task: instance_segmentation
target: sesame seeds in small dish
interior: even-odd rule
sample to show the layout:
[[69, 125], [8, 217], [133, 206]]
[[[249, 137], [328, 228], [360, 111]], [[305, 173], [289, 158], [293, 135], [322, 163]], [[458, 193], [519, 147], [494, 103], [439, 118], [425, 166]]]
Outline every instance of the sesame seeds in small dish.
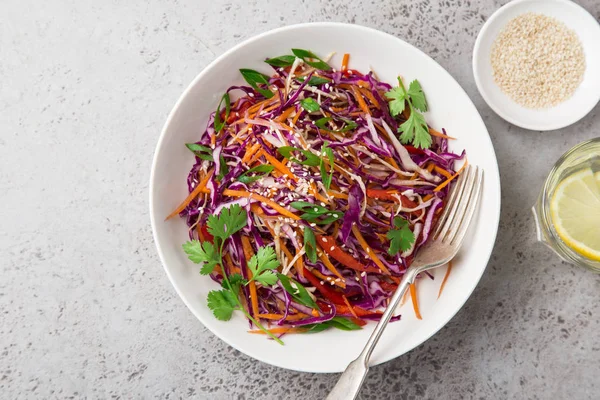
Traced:
[[502, 7], [488, 19], [482, 28], [476, 41], [473, 54], [473, 72], [478, 89], [486, 102], [499, 116], [515, 125], [532, 130], [545, 131], [559, 129], [577, 122], [593, 109], [600, 99], [600, 76], [592, 72], [600, 70], [600, 55], [597, 50], [597, 45], [600, 41], [600, 25], [585, 9], [568, 0], [515, 0]]

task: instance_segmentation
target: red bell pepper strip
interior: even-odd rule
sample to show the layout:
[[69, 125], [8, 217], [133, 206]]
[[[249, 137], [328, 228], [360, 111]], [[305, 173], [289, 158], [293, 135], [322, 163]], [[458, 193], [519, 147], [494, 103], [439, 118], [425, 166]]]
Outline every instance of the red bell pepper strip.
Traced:
[[[319, 292], [326, 298], [333, 303], [336, 304], [336, 309], [338, 304], [343, 305], [345, 304], [344, 300], [341, 294], [332, 289], [331, 289], [320, 283], [320, 281], [308, 268], [304, 268], [304, 276], [312, 285], [316, 287]], [[325, 305], [325, 303], [322, 304]]]
[[398, 196], [401, 200], [402, 206], [408, 208], [415, 208], [418, 204], [414, 202], [407, 197], [393, 190], [377, 189], [367, 189], [367, 197], [372, 198], [384, 200], [394, 201], [398, 201]]
[[317, 239], [317, 244], [330, 256], [348, 268], [363, 272], [381, 273], [380, 268], [366, 266], [357, 260], [351, 255], [343, 250], [336, 244], [334, 239], [330, 236], [316, 235]]

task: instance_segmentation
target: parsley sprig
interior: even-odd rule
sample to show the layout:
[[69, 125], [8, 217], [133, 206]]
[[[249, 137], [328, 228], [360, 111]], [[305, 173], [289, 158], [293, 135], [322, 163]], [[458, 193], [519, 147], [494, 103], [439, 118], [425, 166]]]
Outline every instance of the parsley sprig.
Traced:
[[[206, 275], [212, 273], [217, 265], [222, 265], [224, 245], [229, 238], [247, 225], [247, 211], [237, 204], [233, 204], [228, 208], [223, 208], [218, 215], [209, 215], [207, 222], [208, 231], [214, 238], [214, 243], [206, 241], [202, 242], [197, 240], [189, 241], [182, 246], [191, 261], [202, 265], [200, 273]], [[235, 310], [241, 311], [259, 328], [280, 344], [284, 343], [266, 329], [253, 317], [246, 311], [240, 300], [241, 286], [249, 283], [239, 273], [228, 275], [225, 268], [221, 268], [223, 278], [221, 290], [213, 290], [208, 293], [207, 302], [209, 308], [217, 319], [224, 321], [230, 320]], [[274, 285], [278, 279], [277, 275], [273, 272], [280, 264], [272, 247], [260, 247], [257, 252], [248, 262], [248, 266], [253, 275], [251, 279], [264, 285]]]
[[410, 229], [408, 221], [402, 218], [403, 217], [396, 216], [393, 221], [394, 226], [396, 229], [389, 230], [386, 236], [390, 241], [390, 247], [387, 253], [392, 256], [396, 255], [398, 252], [402, 251], [403, 252], [409, 250], [416, 239], [414, 233]]
[[401, 78], [399, 76], [399, 86], [392, 89], [385, 94], [386, 97], [392, 100], [389, 105], [391, 115], [394, 117], [403, 112], [407, 104], [410, 111], [410, 116], [404, 123], [399, 126], [398, 131], [401, 135], [400, 138], [401, 142], [405, 144], [412, 143], [415, 147], [422, 148], [429, 148], [432, 143], [432, 139], [425, 118], [422, 113], [428, 110], [427, 102], [421, 86], [417, 80], [413, 80], [409, 85], [408, 92], [405, 88]]

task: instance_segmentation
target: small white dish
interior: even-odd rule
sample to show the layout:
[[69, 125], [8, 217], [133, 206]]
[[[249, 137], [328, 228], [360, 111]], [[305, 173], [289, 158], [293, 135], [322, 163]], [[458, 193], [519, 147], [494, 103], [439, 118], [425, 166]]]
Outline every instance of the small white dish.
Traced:
[[175, 219], [164, 222], [165, 217], [188, 195], [186, 177], [195, 160], [183, 143], [195, 142], [205, 128], [207, 120], [223, 93], [229, 86], [244, 83], [238, 69], [245, 67], [269, 73], [269, 67], [263, 62], [266, 58], [288, 53], [293, 47], [310, 49], [319, 55], [337, 51], [330, 65], [340, 65], [343, 53], [350, 53], [350, 68], [367, 71], [372, 67], [382, 81], [394, 84], [399, 73], [408, 81], [418, 78], [427, 97], [430, 110], [426, 113], [428, 122], [456, 137], [449, 145], [452, 152], [466, 150], [469, 163], [484, 168], [485, 179], [479, 211], [475, 217], [463, 247], [453, 262], [453, 270], [438, 301], [439, 288], [446, 269], [434, 270], [435, 280], [423, 279], [419, 281], [418, 292], [422, 321], [416, 318], [409, 301], [400, 310], [402, 320], [388, 325], [371, 357], [373, 366], [404, 354], [422, 343], [436, 333], [460, 310], [475, 288], [485, 269], [494, 245], [500, 214], [500, 183], [498, 167], [492, 143], [482, 119], [468, 96], [451, 75], [426, 54], [398, 38], [376, 30], [356, 25], [336, 23], [309, 23], [284, 27], [261, 34], [238, 45], [221, 55], [201, 72], [184, 92], [170, 114], [158, 142], [151, 171], [150, 186], [150, 217], [156, 245], [167, 275], [183, 301], [200, 321], [217, 336], [240, 351], [256, 359], [279, 367], [306, 372], [341, 372], [361, 351], [376, 324], [370, 323], [360, 330], [350, 332], [330, 330], [314, 334], [285, 335], [283, 347], [261, 335], [248, 334], [248, 321], [238, 312], [227, 322], [216, 320], [206, 303], [207, 293], [219, 287], [211, 278], [199, 274], [197, 265], [188, 260], [181, 246], [188, 238], [188, 228], [184, 221]]
[[[477, 38], [473, 53], [473, 71], [476, 84], [480, 93], [489, 106], [501, 117], [512, 124], [531, 130], [545, 131], [559, 129], [577, 122], [591, 111], [600, 99], [600, 54], [597, 47], [600, 42], [600, 26], [594, 17], [580, 6], [568, 0], [515, 0], [503, 6], [490, 17], [483, 26]], [[491, 60], [491, 50], [493, 42], [507, 23], [514, 18], [529, 11], [556, 18], [577, 34], [582, 44], [586, 60], [586, 68], [582, 82], [571, 98], [553, 107], [544, 109], [531, 109], [523, 107], [504, 94], [494, 81]]]

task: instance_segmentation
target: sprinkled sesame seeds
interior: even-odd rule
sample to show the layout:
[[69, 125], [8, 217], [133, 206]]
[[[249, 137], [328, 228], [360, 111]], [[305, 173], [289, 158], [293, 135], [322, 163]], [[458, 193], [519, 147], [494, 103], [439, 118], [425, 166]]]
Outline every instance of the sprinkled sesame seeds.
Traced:
[[327, 239], [324, 237], [323, 236], [322, 241], [325, 243], [327, 243]]
[[530, 12], [521, 15], [508, 22], [493, 43], [491, 51], [491, 62], [495, 81], [502, 91], [519, 104], [528, 108], [545, 108], [554, 106], [570, 98], [581, 82], [586, 68], [586, 61], [582, 45], [576, 33], [561, 22], [554, 18]]
[[330, 252], [331, 251], [335, 250], [335, 246], [331, 246], [330, 248]]

